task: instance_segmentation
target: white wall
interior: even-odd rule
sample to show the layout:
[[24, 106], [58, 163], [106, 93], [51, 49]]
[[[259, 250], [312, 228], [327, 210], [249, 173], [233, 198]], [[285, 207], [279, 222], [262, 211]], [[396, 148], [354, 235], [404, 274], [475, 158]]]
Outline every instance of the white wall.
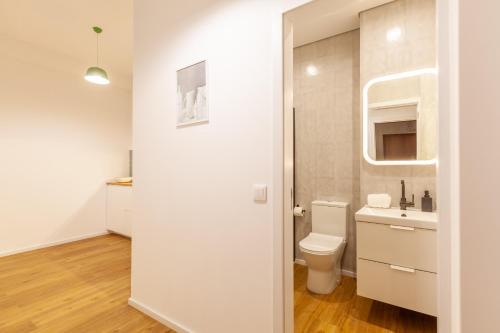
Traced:
[[[132, 302], [149, 308], [165, 319], [194, 332], [271, 332], [273, 328], [273, 302], [280, 303], [283, 299], [273, 298], [273, 283], [281, 272], [279, 256], [274, 249], [274, 232], [281, 229], [273, 220], [280, 215], [281, 201], [275, 201], [275, 191], [281, 191], [282, 166], [273, 164], [274, 158], [282, 155], [276, 144], [283, 137], [273, 127], [281, 128], [280, 116], [282, 102], [281, 91], [281, 15], [283, 8], [299, 1], [260, 1], [228, 0], [168, 1], [135, 1], [134, 136], [135, 162], [135, 216], [132, 271]], [[208, 60], [210, 113], [210, 124], [176, 129], [176, 70], [201, 60]], [[253, 203], [252, 188], [253, 183], [269, 184], [269, 201], [265, 204]]]
[[[237, 76], [247, 95], [234, 85], [232, 74], [248, 74], [247, 64], [253, 69], [272, 62], [279, 67], [282, 59], [263, 59], [272, 56], [265, 46], [269, 46], [269, 13], [262, 1], [252, 3], [251, 16], [243, 15], [241, 9], [245, 1], [219, 2], [212, 0], [191, 2], [151, 0], [136, 2], [136, 40], [140, 45], [136, 51], [135, 111], [136, 147], [138, 151], [137, 190], [141, 195], [136, 208], [141, 225], [134, 230], [133, 297], [167, 316], [199, 332], [270, 332], [271, 247], [268, 233], [272, 231], [270, 206], [278, 206], [277, 200], [261, 207], [251, 204], [250, 186], [252, 182], [268, 181], [272, 178], [269, 142], [260, 142], [245, 153], [250, 141], [264, 134], [270, 138], [271, 107], [269, 92], [272, 79], [267, 71], [253, 70], [252, 75]], [[496, 332], [500, 326], [498, 312], [498, 282], [500, 273], [496, 264], [499, 252], [497, 207], [500, 163], [498, 152], [500, 113], [497, 98], [500, 51], [496, 41], [498, 2], [493, 0], [481, 1], [481, 7], [476, 2], [461, 0], [440, 0], [440, 67], [442, 79], [442, 106], [440, 129], [440, 168], [441, 217], [447, 224], [440, 231], [440, 238], [451, 251], [441, 251], [440, 273], [448, 278], [441, 285], [442, 300], [440, 326], [443, 332], [458, 332], [456, 310], [460, 308], [455, 288], [457, 263], [448, 263], [460, 257], [463, 332]], [[200, 58], [211, 60], [212, 87], [211, 104], [212, 120], [209, 125], [177, 131], [174, 125], [175, 69]], [[453, 86], [457, 73], [447, 59], [456, 60], [455, 41], [448, 41], [460, 24], [460, 109], [461, 125], [459, 133], [455, 132], [455, 94]], [[451, 200], [459, 189], [456, 179], [441, 177], [460, 170], [461, 193], [459, 207]], [[457, 145], [454, 135], [460, 135], [461, 169], [454, 161]], [[458, 229], [451, 223], [460, 224], [462, 235], [461, 259], [456, 239]], [[456, 3], [461, 3], [459, 23], [455, 21]], [[191, 182], [182, 170], [194, 170]], [[217, 197], [212, 194], [214, 185], [221, 190]], [[222, 8], [228, 15], [217, 20]], [[183, 152], [177, 145], [178, 141], [188, 148]], [[254, 28], [251, 32], [241, 26], [245, 23]], [[274, 182], [279, 185], [278, 174], [275, 170]], [[208, 167], [198, 173], [200, 163]], [[451, 289], [442, 288], [451, 280]], [[235, 71], [226, 74], [228, 66]]]
[[461, 245], [461, 294], [462, 332], [500, 332], [500, 318], [498, 314], [500, 307], [500, 227], [499, 201], [500, 177], [500, 102], [499, 97], [500, 57], [500, 43], [498, 42], [500, 1], [486, 0], [478, 2], [459, 0], [459, 28], [460, 58], [459, 63], [460, 87], [459, 111], [460, 119], [460, 223]]
[[0, 255], [105, 231], [105, 180], [128, 173], [128, 151], [131, 145], [131, 91], [118, 88], [114, 85], [103, 87], [92, 85], [83, 80], [84, 66], [62, 55], [12, 39], [2, 38], [0, 42], [0, 66], [2, 70], [0, 85]]

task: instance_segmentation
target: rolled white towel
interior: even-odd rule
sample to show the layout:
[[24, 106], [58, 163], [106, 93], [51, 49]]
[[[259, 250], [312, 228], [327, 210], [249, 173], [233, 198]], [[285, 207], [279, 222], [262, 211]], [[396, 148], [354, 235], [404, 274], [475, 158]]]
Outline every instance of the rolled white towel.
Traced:
[[369, 207], [378, 208], [390, 208], [392, 199], [390, 195], [386, 193], [381, 193], [383, 194], [369, 194], [367, 198], [367, 202]]

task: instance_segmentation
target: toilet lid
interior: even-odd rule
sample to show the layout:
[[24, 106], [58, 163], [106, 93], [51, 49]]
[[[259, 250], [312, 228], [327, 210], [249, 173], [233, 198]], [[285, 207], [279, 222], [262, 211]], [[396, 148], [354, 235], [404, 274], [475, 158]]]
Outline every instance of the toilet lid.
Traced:
[[325, 254], [333, 253], [343, 244], [344, 240], [342, 237], [333, 236], [315, 233], [311, 233], [305, 238], [299, 242], [299, 246], [304, 250], [311, 252], [315, 252]]

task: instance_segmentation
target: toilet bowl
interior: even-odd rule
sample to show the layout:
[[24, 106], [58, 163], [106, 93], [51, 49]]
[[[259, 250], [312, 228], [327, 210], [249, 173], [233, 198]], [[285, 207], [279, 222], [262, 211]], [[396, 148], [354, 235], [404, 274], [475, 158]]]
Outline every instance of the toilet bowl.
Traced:
[[299, 242], [299, 247], [308, 268], [307, 289], [318, 294], [329, 294], [336, 288], [341, 279], [341, 262], [346, 244], [347, 234], [347, 212], [349, 204], [344, 202], [312, 201], [312, 232], [306, 237]]
[[318, 294], [328, 294], [332, 292], [340, 282], [341, 278], [341, 260], [347, 242], [341, 237], [310, 233], [307, 237], [300, 241], [299, 246], [308, 268], [307, 288], [311, 291]]

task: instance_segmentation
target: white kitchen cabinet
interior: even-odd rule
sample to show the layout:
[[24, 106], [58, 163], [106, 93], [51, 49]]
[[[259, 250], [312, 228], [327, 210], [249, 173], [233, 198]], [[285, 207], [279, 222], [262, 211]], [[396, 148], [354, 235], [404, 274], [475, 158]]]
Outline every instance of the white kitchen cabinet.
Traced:
[[107, 229], [112, 232], [125, 236], [130, 237], [132, 236], [132, 186], [122, 185], [108, 184], [107, 189], [106, 225]]

